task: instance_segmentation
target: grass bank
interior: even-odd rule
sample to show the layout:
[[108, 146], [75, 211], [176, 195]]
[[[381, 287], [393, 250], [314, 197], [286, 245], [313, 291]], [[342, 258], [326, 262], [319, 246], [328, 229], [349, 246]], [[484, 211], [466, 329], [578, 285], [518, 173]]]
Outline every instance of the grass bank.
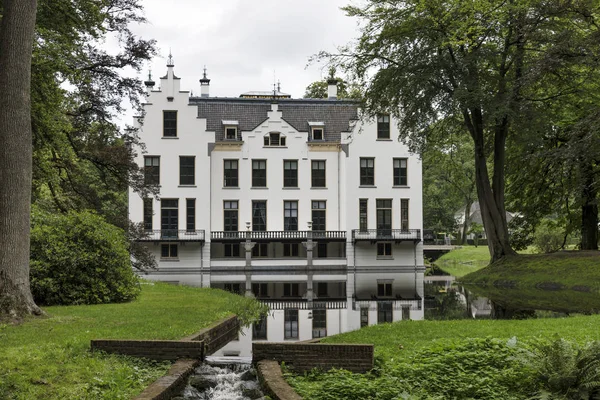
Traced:
[[100, 338], [143, 339], [177, 339], [193, 333], [228, 315], [236, 314], [247, 320], [260, 311], [260, 305], [255, 301], [214, 289], [204, 289], [145, 282], [138, 300], [129, 303], [85, 306], [44, 307], [48, 317], [31, 319], [18, 326], [0, 324], [0, 398], [21, 399], [129, 399], [166, 371], [169, 363], [156, 363], [123, 356], [92, 354], [89, 350], [90, 339]]
[[314, 372], [304, 376], [288, 375], [287, 379], [303, 397], [316, 400], [355, 399], [472, 399], [479, 398], [504, 400], [529, 398], [539, 391], [542, 384], [537, 380], [534, 367], [518, 360], [524, 354], [515, 343], [529, 344], [544, 339], [559, 337], [581, 343], [600, 339], [600, 330], [596, 329], [600, 321], [600, 315], [549, 319], [507, 320], [415, 321], [410, 321], [372, 326], [356, 331], [323, 339], [327, 343], [371, 343], [375, 344], [376, 368], [371, 374], [362, 375], [339, 371], [324, 373]]
[[456, 277], [460, 277], [476, 271], [488, 265], [490, 260], [490, 254], [487, 246], [480, 246], [476, 247], [467, 245], [453, 250], [445, 254], [435, 261], [434, 264], [446, 272]]

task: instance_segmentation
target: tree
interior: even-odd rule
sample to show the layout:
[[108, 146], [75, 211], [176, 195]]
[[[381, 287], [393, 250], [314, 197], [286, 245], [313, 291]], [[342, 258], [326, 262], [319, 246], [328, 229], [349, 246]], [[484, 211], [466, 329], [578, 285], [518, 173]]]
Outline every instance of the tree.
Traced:
[[40, 310], [33, 300], [30, 289], [29, 276], [29, 248], [30, 226], [29, 222], [32, 164], [31, 101], [30, 97], [32, 49], [33, 43], [37, 4], [36, 0], [4, 0], [0, 28], [0, 317], [20, 318], [29, 314], [41, 314]]
[[[362, 35], [357, 42], [342, 48], [335, 54], [322, 52], [318, 56], [341, 68], [363, 88], [364, 109], [370, 116], [387, 109], [398, 119], [401, 137], [409, 139], [412, 146], [418, 149], [426, 139], [424, 133], [431, 124], [449, 117], [460, 118], [473, 143], [477, 191], [492, 261], [515, 254], [509, 242], [505, 208], [505, 171], [507, 138], [521, 129], [527, 115], [546, 103], [577, 91], [597, 68], [596, 5], [592, 2], [545, 2], [530, 0], [463, 2], [456, 0], [437, 1], [404, 0], [370, 0], [362, 7], [348, 6], [344, 8], [347, 14], [363, 20]], [[488, 160], [493, 168], [490, 174]]]
[[340, 77], [335, 76], [335, 70], [333, 67], [330, 71], [330, 76], [326, 79], [314, 82], [307, 86], [303, 98], [328, 98], [328, 79], [335, 79], [337, 83], [337, 97], [340, 99], [351, 99], [358, 100], [360, 97], [360, 90], [354, 85], [348, 83], [347, 81]]

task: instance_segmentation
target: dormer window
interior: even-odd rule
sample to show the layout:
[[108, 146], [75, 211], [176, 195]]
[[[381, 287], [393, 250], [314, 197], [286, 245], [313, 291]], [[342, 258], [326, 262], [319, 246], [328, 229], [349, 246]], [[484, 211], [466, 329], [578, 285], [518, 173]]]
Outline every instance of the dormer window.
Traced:
[[313, 141], [323, 141], [324, 139], [324, 122], [310, 122], [309, 120], [310, 132], [311, 134], [310, 139]]
[[230, 120], [222, 120], [222, 123], [224, 127], [224, 140], [238, 140], [238, 121]]
[[278, 133], [272, 132], [274, 133], [270, 133], [266, 136], [264, 136], [264, 146], [273, 147], [282, 147], [286, 146], [286, 137]]

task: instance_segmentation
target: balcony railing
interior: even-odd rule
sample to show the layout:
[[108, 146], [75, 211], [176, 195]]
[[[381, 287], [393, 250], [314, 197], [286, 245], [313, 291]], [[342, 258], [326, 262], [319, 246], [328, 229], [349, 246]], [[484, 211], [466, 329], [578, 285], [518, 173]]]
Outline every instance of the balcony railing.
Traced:
[[402, 229], [379, 229], [357, 230], [356, 229], [352, 231], [353, 241], [386, 241], [384, 240], [393, 241], [412, 241], [417, 242], [421, 241], [421, 231], [418, 229], [400, 230]]
[[412, 310], [422, 310], [422, 302], [420, 298], [412, 299], [390, 299], [377, 298], [369, 300], [365, 299], [366, 300], [353, 299], [353, 309], [358, 310], [362, 308], [366, 308], [372, 311], [376, 311], [378, 308], [378, 304], [385, 303], [391, 303], [393, 310], [400, 310], [404, 308], [409, 308]]
[[141, 241], [181, 241], [200, 242], [204, 242], [205, 238], [205, 230], [176, 230], [166, 229], [164, 230], [158, 230], [146, 231], [146, 236], [138, 240]]
[[211, 241], [239, 241], [248, 239], [253, 240], [307, 240], [310, 234], [312, 234], [312, 240], [346, 240], [346, 231], [211, 231]]
[[269, 306], [270, 310], [298, 309], [302, 310], [315, 309], [343, 309], [347, 308], [347, 301], [344, 299], [314, 300], [311, 302], [305, 299], [290, 300], [274, 299], [260, 299], [258, 300]]

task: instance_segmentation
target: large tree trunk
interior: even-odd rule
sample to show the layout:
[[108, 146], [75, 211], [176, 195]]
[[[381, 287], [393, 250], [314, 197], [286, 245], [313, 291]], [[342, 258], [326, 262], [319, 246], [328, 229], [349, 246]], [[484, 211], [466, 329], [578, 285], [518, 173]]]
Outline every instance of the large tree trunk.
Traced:
[[594, 185], [592, 166], [588, 164], [582, 167], [582, 178], [584, 182], [584, 186], [582, 192], [582, 218], [581, 231], [582, 235], [581, 248], [583, 250], [598, 250], [598, 192]]
[[35, 304], [31, 294], [29, 281], [30, 233], [30, 209], [32, 166], [32, 142], [30, 93], [32, 48], [34, 37], [37, 0], [4, 0], [3, 16], [0, 22], [0, 317], [19, 318], [29, 314], [40, 314], [41, 310]]
[[473, 203], [471, 199], [467, 199], [469, 200], [466, 200], [465, 212], [465, 216], [463, 224], [461, 243], [462, 245], [466, 244], [469, 227], [471, 221], [470, 220], [470, 211]]

